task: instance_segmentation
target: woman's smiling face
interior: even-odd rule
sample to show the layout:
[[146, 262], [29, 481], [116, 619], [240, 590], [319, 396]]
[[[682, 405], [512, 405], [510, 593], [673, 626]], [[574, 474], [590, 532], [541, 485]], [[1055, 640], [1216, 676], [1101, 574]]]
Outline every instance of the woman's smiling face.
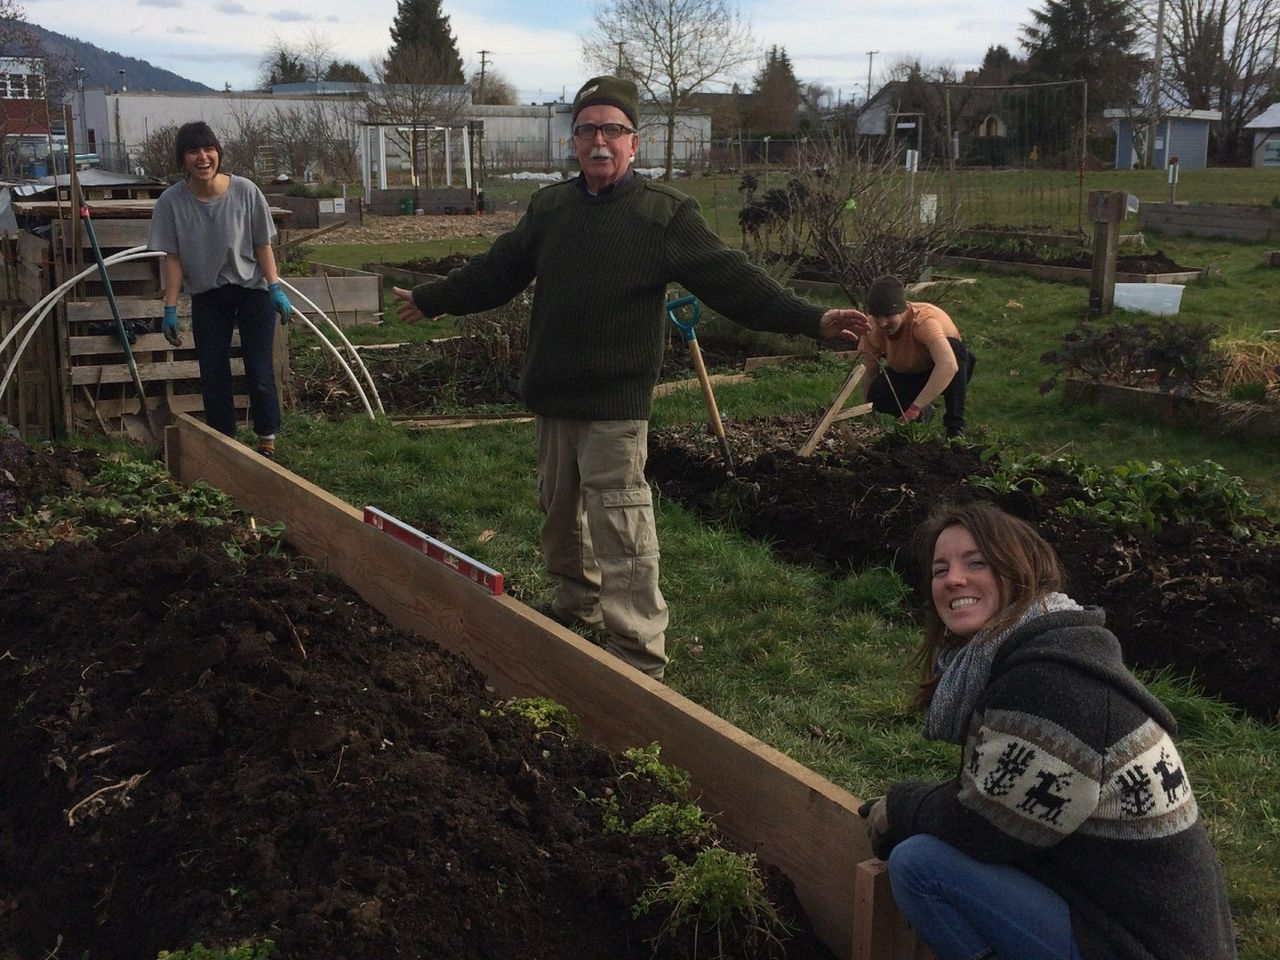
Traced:
[[959, 524], [946, 527], [936, 540], [933, 553], [931, 587], [933, 600], [940, 618], [951, 633], [963, 637], [970, 637], [996, 617], [1002, 608], [1000, 585], [993, 570], [968, 530]]

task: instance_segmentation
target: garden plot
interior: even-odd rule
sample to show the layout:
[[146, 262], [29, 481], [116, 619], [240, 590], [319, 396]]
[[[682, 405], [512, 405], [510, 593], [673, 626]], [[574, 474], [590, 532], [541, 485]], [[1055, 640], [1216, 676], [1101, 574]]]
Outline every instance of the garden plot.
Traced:
[[[633, 830], [640, 818], [681, 793], [644, 755], [613, 756], [571, 736], [565, 716], [543, 704], [496, 702], [479, 675], [460, 658], [391, 627], [341, 584], [280, 547], [274, 531], [256, 529], [210, 487], [182, 489], [151, 467], [61, 451], [37, 454], [18, 442], [0, 441], [0, 574], [8, 611], [0, 628], [0, 684], [5, 706], [0, 742], [0, 956], [152, 959], [160, 949], [270, 938], [281, 957], [652, 957], [661, 911], [633, 915], [634, 904], [652, 881], [668, 879], [667, 854], [687, 863], [715, 832]], [[807, 933], [797, 931], [775, 955], [825, 957]], [[789, 923], [800, 923], [785, 882], [771, 875], [767, 886]], [[20, 511], [39, 496], [49, 496], [37, 514]], [[682, 932], [664, 950], [687, 948]]]
[[[1058, 471], [1069, 463], [1032, 457], [1017, 463], [972, 447], [911, 440], [903, 433], [833, 431], [815, 458], [801, 459], [794, 454], [813, 427], [809, 418], [771, 418], [725, 424], [737, 464], [737, 480], [727, 480], [713, 438], [700, 426], [655, 431], [650, 438], [649, 473], [664, 495], [770, 543], [783, 558], [842, 569], [891, 564], [914, 586], [920, 577], [910, 564], [912, 531], [937, 502], [983, 496], [1036, 524], [1058, 551], [1069, 577], [1068, 590], [1082, 603], [1102, 606], [1131, 666], [1147, 669], [1169, 667], [1194, 679], [1205, 691], [1266, 720], [1280, 720], [1280, 600], [1274, 588], [1274, 571], [1280, 568], [1280, 549], [1269, 524], [1249, 513], [1242, 491], [1211, 464], [1179, 472], [1174, 463], [1158, 470], [1132, 465], [1112, 478], [1100, 471], [1089, 480], [1099, 494], [1092, 500], [1079, 479]], [[1131, 518], [1134, 524], [1123, 532], [1092, 518], [1059, 512], [1074, 500], [1095, 505], [1097, 513]], [[1270, 544], [1234, 538], [1223, 530], [1233, 523], [1270, 534]], [[1222, 496], [1192, 500], [1193, 490], [1217, 490]], [[1161, 503], [1157, 490], [1186, 497]], [[1142, 528], [1143, 519], [1162, 523], [1154, 533]]]

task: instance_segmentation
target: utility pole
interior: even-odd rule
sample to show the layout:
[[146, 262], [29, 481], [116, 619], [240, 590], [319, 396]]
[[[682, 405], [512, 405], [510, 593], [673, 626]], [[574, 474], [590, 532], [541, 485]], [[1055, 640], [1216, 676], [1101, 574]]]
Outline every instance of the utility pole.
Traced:
[[484, 50], [478, 51], [481, 57], [479, 80], [479, 88], [477, 98], [477, 103], [484, 103], [484, 86], [486, 67], [488, 62], [487, 55], [493, 51]]
[[[1155, 165], [1155, 143], [1158, 127], [1160, 81], [1163, 52], [1163, 38], [1165, 14], [1165, 0], [1159, 0], [1153, 57], [1153, 70], [1151, 80], [1151, 100], [1146, 155], [1146, 165], [1149, 170]], [[1166, 145], [1166, 165], [1167, 163], [1168, 143]]]
[[616, 75], [621, 76], [622, 75], [624, 60], [624, 49], [625, 41], [619, 41], [615, 44], [618, 48], [618, 53]]
[[870, 102], [871, 96], [872, 67], [874, 56], [881, 51], [875, 50], [867, 51], [868, 59], [868, 69], [866, 91], [866, 102]]

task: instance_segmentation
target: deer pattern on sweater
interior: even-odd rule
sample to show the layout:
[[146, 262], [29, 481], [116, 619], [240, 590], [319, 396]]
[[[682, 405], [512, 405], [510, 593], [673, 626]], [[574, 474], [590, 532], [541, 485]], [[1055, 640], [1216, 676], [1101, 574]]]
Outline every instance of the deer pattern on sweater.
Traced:
[[969, 728], [961, 777], [960, 802], [1004, 832], [1034, 847], [1051, 847], [1072, 832], [1118, 839], [1147, 839], [1175, 834], [1194, 824], [1199, 812], [1180, 757], [1168, 733], [1150, 718], [1100, 753], [1059, 725], [1030, 713], [994, 709], [975, 714]]

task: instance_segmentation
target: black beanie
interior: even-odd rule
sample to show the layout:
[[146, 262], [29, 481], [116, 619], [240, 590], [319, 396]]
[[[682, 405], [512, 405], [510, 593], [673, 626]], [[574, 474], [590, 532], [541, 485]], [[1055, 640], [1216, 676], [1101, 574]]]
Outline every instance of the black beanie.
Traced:
[[872, 282], [868, 290], [867, 311], [870, 316], [885, 317], [902, 313], [907, 309], [904, 288], [901, 282], [892, 276], [881, 276]]
[[638, 94], [636, 86], [631, 80], [606, 75], [589, 79], [577, 93], [573, 102], [571, 122], [575, 122], [581, 110], [588, 106], [600, 104], [613, 106], [623, 111], [631, 122], [632, 126], [638, 128]]

